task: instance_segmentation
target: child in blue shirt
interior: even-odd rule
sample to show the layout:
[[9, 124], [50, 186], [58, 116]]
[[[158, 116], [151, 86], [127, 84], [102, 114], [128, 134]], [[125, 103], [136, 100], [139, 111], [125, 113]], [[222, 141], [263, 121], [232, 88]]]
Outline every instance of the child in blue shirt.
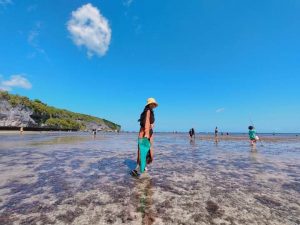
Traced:
[[248, 132], [249, 136], [250, 142], [252, 146], [256, 143], [257, 139], [256, 132], [254, 126], [249, 126], [248, 128], [249, 130], [249, 134]]

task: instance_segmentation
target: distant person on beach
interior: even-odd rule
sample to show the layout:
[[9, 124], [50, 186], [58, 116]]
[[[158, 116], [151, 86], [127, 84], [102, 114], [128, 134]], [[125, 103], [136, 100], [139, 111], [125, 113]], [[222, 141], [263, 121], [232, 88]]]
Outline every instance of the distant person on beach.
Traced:
[[191, 139], [195, 139], [195, 132], [194, 128], [191, 128], [189, 131], [190, 140]]
[[[153, 148], [153, 133], [155, 118], [153, 109], [157, 107], [159, 105], [158, 104], [154, 98], [149, 98], [145, 107], [143, 111], [140, 116], [139, 123], [140, 121], [140, 129], [138, 137], [139, 141], [143, 139], [143, 138], [147, 138], [150, 142], [150, 149], [147, 154], [146, 161], [147, 165], [153, 162], [153, 155], [154, 157]], [[137, 165], [135, 169], [131, 171], [131, 175], [137, 176], [139, 171], [141, 162], [140, 157], [140, 149], [138, 144], [137, 159]], [[147, 172], [147, 167], [145, 169]]]
[[24, 130], [22, 125], [20, 128], [20, 134], [23, 135], [23, 132]]
[[93, 134], [94, 138], [95, 138], [97, 133], [96, 129], [94, 129], [92, 130]]
[[258, 135], [257, 137], [256, 132], [254, 126], [250, 126], [248, 127], [249, 131], [249, 134], [248, 132], [251, 146], [254, 146], [256, 143], [258, 139]]
[[218, 142], [218, 127], [216, 127], [214, 132], [215, 136], [215, 142]]

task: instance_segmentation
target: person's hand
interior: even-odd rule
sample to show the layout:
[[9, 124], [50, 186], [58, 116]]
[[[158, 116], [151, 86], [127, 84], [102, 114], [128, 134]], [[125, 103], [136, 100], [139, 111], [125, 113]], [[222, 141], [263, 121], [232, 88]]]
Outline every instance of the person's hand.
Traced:
[[149, 141], [150, 139], [150, 135], [149, 134], [145, 134], [145, 136], [144, 137], [148, 139]]

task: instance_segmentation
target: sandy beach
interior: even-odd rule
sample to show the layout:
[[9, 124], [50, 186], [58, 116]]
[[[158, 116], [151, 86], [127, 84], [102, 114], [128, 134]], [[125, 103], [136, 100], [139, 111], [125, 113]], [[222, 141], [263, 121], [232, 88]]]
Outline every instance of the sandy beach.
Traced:
[[300, 137], [285, 136], [277, 137], [268, 136], [263, 138], [263, 143], [258, 143], [255, 150], [250, 147], [246, 137], [238, 136], [220, 137], [220, 142], [216, 144], [211, 136], [197, 137], [196, 142], [190, 142], [186, 134], [155, 134], [155, 159], [148, 172], [137, 179], [130, 176], [129, 171], [135, 166], [136, 150], [136, 134], [98, 134], [95, 140], [90, 135], [75, 133], [51, 133], [16, 135], [0, 133], [0, 224], [165, 224], [248, 224], [295, 225], [300, 223]]

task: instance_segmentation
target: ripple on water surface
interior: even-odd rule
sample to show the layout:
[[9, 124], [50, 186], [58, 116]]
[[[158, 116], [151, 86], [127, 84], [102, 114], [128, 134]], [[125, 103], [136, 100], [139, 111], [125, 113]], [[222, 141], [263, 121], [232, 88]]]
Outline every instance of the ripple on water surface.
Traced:
[[272, 137], [266, 137], [262, 144], [258, 143], [256, 149], [252, 149], [245, 139], [236, 137], [223, 139], [217, 144], [210, 137], [201, 137], [192, 142], [184, 134], [156, 134], [154, 150], [155, 156], [153, 164], [149, 166], [149, 171], [138, 178], [131, 177], [128, 172], [135, 167], [137, 140], [137, 134], [99, 134], [95, 139], [85, 134], [64, 133], [58, 134], [8, 135], [0, 135], [0, 224], [224, 224], [300, 224], [300, 159], [300, 139], [288, 137], [273, 141]]

